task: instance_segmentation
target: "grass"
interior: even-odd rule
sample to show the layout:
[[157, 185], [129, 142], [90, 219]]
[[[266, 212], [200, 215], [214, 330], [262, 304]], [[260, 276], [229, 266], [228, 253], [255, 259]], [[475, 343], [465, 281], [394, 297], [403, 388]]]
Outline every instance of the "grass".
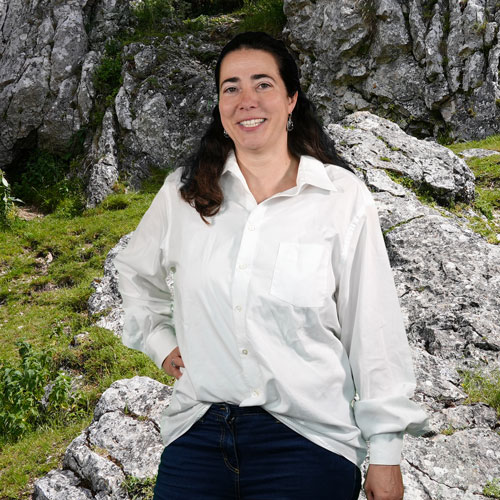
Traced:
[[495, 478], [492, 480], [487, 482], [483, 489], [483, 495], [484, 495], [491, 498], [500, 499], [500, 478]]
[[[112, 332], [95, 326], [87, 310], [87, 300], [94, 291], [90, 286], [94, 278], [102, 276], [105, 256], [121, 237], [134, 229], [158, 190], [165, 175], [165, 171], [157, 172], [152, 181], [140, 192], [120, 193], [112, 195], [101, 205], [73, 217], [60, 217], [56, 212], [41, 218], [30, 220], [15, 219], [9, 227], [0, 232], [0, 360], [16, 366], [20, 363], [16, 340], [25, 340], [41, 351], [52, 351], [55, 365], [74, 375], [83, 375], [83, 402], [78, 414], [69, 423], [57, 422], [34, 429], [17, 440], [4, 441], [0, 446], [0, 499], [29, 499], [33, 481], [58, 465], [68, 444], [89, 424], [95, 404], [102, 393], [113, 381], [138, 375], [150, 376], [164, 383], [172, 383], [171, 379], [164, 374], [143, 354], [126, 348]], [[83, 331], [88, 333], [85, 342], [72, 347], [72, 338]]]
[[462, 373], [463, 380], [462, 382], [462, 386], [468, 395], [467, 403], [483, 402], [495, 409], [500, 418], [500, 371], [497, 369], [488, 374], [486, 374], [479, 370], [475, 371], [466, 371]]
[[469, 221], [469, 226], [476, 232], [480, 234], [493, 244], [500, 244], [500, 136], [495, 134], [481, 141], [472, 141], [465, 143], [459, 143], [447, 146], [457, 154], [466, 149], [475, 148], [489, 149], [498, 152], [499, 154], [483, 158], [472, 158], [465, 160], [476, 176], [476, 198], [472, 207], [480, 215], [469, 215], [468, 206], [463, 204], [457, 204], [452, 210], [456, 215], [465, 216]]

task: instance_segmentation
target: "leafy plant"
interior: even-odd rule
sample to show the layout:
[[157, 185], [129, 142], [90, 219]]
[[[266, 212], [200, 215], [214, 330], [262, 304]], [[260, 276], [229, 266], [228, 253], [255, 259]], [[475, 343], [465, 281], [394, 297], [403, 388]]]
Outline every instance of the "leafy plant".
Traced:
[[0, 168], [0, 226], [5, 226], [9, 224], [13, 208], [15, 202], [22, 202], [19, 199], [11, 196], [11, 191], [10, 186], [5, 176], [4, 177], [4, 173]]
[[139, 29], [146, 33], [162, 32], [165, 31], [165, 22], [175, 22], [185, 18], [190, 9], [189, 3], [183, 0], [133, 0], [131, 3], [132, 12], [137, 20]]
[[156, 480], [156, 477], [151, 478], [141, 479], [133, 477], [128, 477], [123, 484], [131, 500], [149, 500], [153, 499], [153, 492]]
[[48, 213], [55, 211], [63, 200], [66, 200], [66, 211], [75, 216], [83, 207], [83, 186], [81, 180], [71, 175], [69, 160], [45, 151], [36, 150], [28, 160], [25, 168], [18, 181], [13, 183], [13, 191], [25, 202], [36, 206]]
[[71, 389], [71, 379], [66, 375], [55, 370], [50, 351], [37, 351], [28, 343], [24, 341], [18, 341], [19, 353], [21, 360], [20, 366], [16, 367], [4, 361], [0, 367], [0, 439], [5, 442], [18, 439], [27, 432], [41, 425], [56, 416], [60, 416], [63, 410], [75, 410], [78, 403], [78, 397]]
[[492, 480], [487, 482], [483, 489], [483, 495], [493, 498], [500, 499], [500, 478], [495, 478]]

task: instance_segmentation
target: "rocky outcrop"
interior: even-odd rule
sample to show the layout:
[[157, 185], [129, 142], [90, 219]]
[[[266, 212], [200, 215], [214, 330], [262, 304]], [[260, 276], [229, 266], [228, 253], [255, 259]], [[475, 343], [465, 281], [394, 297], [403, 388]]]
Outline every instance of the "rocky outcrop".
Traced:
[[63, 2], [56, 0], [42, 0], [38, 2], [26, 2], [22, 0], [11, 0], [0, 4], [0, 117], [0, 168], [13, 165], [22, 154], [38, 146], [54, 152], [67, 152], [76, 133], [88, 124], [94, 96], [93, 75], [106, 41], [128, 24], [128, 3], [118, 3], [114, 0], [91, 1], [87, 0], [71, 0]]
[[72, 441], [65, 453], [62, 470], [53, 470], [46, 476], [36, 482], [33, 496], [34, 500], [78, 500], [82, 499], [111, 500], [123, 500], [129, 498], [124, 482], [126, 478], [143, 479], [156, 476], [163, 445], [159, 429], [159, 419], [162, 412], [168, 404], [173, 390], [148, 377], [135, 377], [115, 382], [103, 394], [95, 410], [93, 422], [83, 433]]
[[[471, 201], [473, 194], [473, 176], [464, 161], [435, 142], [418, 140], [408, 136], [392, 122], [363, 111], [349, 116], [339, 124], [331, 124], [326, 128], [336, 142], [339, 153], [372, 190], [378, 208], [403, 312], [417, 376], [416, 398], [430, 414], [430, 432], [423, 438], [406, 437], [402, 463], [407, 499], [412, 500], [480, 500], [486, 483], [500, 476], [500, 438], [497, 432], [500, 424], [495, 410], [483, 403], [468, 404], [462, 384], [464, 371], [480, 370], [485, 376], [499, 364], [500, 350], [500, 246], [490, 244], [467, 227], [467, 223], [436, 203], [430, 205], [422, 203], [413, 190], [425, 186], [425, 196], [446, 202], [456, 200]], [[104, 395], [96, 410], [95, 422], [68, 448], [67, 457], [80, 453], [79, 465], [66, 457], [63, 471], [56, 471], [37, 482], [37, 490], [45, 494], [34, 498], [62, 498], [49, 495], [64, 483], [71, 492], [78, 491], [79, 498], [91, 491], [113, 491], [112, 495], [119, 495], [120, 478], [146, 471], [139, 457], [136, 464], [124, 466], [122, 460], [134, 445], [130, 440], [135, 432], [114, 432], [115, 422], [125, 419], [122, 409], [126, 406], [133, 415], [151, 415], [154, 422], [167, 400], [147, 410], [139, 410], [135, 399], [151, 391], [149, 379], [116, 382]], [[127, 242], [123, 239], [106, 260], [104, 278], [95, 284], [96, 292], [90, 299], [90, 310], [101, 313], [98, 320], [114, 328], [121, 313], [112, 258]], [[118, 470], [94, 456], [92, 445], [104, 448], [119, 466]], [[141, 431], [151, 436], [158, 431], [148, 427]]]
[[[201, 34], [197, 36], [190, 35], [176, 39], [167, 36], [153, 46], [140, 43], [132, 43], [124, 47], [122, 57], [124, 61], [122, 72], [123, 82], [114, 101], [114, 107], [107, 110], [103, 123], [94, 140], [98, 145], [90, 155], [93, 159], [88, 188], [88, 204], [92, 206], [101, 201], [109, 194], [120, 173], [135, 186], [149, 174], [150, 168], [162, 168], [182, 166], [193, 149], [196, 140], [209, 121], [213, 107], [217, 101], [210, 65], [206, 61], [212, 61], [220, 49], [214, 43], [207, 40]], [[117, 157], [117, 147], [121, 153]]]
[[285, 0], [284, 5], [288, 21], [286, 31], [291, 47], [297, 51], [302, 72], [302, 80], [311, 98], [317, 105], [326, 123], [337, 122], [353, 111], [366, 110], [390, 118], [411, 134], [421, 137], [442, 135], [457, 139], [482, 138], [500, 131], [500, 89], [499, 82], [500, 38], [498, 34], [500, 23], [500, 5], [495, 0], [407, 0], [403, 1], [389, 0]]

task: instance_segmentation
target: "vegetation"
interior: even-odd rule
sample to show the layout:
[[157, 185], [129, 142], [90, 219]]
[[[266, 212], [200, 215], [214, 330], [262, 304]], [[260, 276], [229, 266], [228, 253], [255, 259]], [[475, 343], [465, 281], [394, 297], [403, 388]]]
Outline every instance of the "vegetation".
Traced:
[[463, 380], [462, 382], [462, 386], [468, 395], [468, 403], [472, 403], [481, 402], [485, 403], [493, 408], [497, 411], [497, 414], [500, 418], [500, 370], [495, 370], [488, 374], [478, 370], [476, 371], [466, 371], [462, 373]]
[[11, 188], [5, 176], [4, 177], [4, 173], [0, 168], [0, 228], [4, 227], [9, 225], [12, 219], [13, 211], [15, 202], [20, 202], [22, 201], [12, 196], [11, 195]]
[[456, 214], [467, 218], [472, 229], [482, 235], [492, 244], [500, 244], [500, 173], [500, 135], [493, 135], [481, 141], [472, 141], [465, 143], [458, 143], [447, 146], [457, 154], [466, 149], [475, 148], [491, 149], [499, 154], [483, 158], [468, 158], [467, 163], [475, 175], [476, 197], [472, 208], [476, 210], [477, 215], [470, 215], [469, 206], [464, 204], [456, 204], [451, 210]]
[[152, 500], [153, 498], [154, 488], [156, 480], [156, 475], [154, 478], [140, 479], [132, 477], [127, 478], [124, 485], [130, 499], [131, 500]]
[[492, 480], [487, 482], [483, 489], [483, 495], [484, 495], [491, 498], [500, 499], [500, 478], [495, 478]]
[[[143, 354], [124, 347], [119, 338], [107, 330], [95, 326], [95, 318], [88, 316], [87, 301], [93, 290], [90, 285], [95, 277], [102, 275], [104, 260], [109, 251], [123, 235], [133, 230], [149, 205], [164, 179], [165, 171], [157, 171], [150, 182], [144, 185], [141, 192], [130, 192], [125, 184], [117, 186], [117, 192], [95, 209], [83, 210], [77, 215], [62, 217], [57, 212], [31, 220], [13, 219], [11, 224], [0, 232], [0, 379], [0, 434], [2, 438], [0, 458], [0, 499], [30, 499], [30, 482], [60, 464], [61, 457], [69, 443], [90, 421], [95, 404], [102, 393], [114, 380], [141, 375], [150, 376], [164, 383], [173, 382]], [[69, 376], [79, 376], [81, 386], [78, 391], [70, 390]], [[56, 382], [46, 405], [41, 404], [47, 385]], [[84, 339], [74, 346], [73, 337], [86, 332]]]
[[84, 205], [84, 190], [82, 181], [77, 177], [74, 167], [76, 162], [70, 160], [70, 155], [63, 157], [39, 150], [35, 150], [30, 156], [24, 169], [13, 184], [13, 193], [27, 204], [36, 206], [45, 213], [58, 211], [58, 216], [73, 216], [80, 212]]

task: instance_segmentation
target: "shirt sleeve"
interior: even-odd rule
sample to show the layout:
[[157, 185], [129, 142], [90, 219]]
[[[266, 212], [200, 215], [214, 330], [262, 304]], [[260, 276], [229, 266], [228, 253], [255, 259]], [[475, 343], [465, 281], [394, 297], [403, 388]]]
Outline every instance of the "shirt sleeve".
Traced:
[[351, 223], [342, 259], [343, 263], [338, 292], [338, 310], [341, 327], [341, 340], [347, 351], [357, 394], [353, 405], [356, 422], [364, 437], [370, 444], [370, 463], [392, 465], [400, 463], [404, 432], [418, 435], [424, 432], [427, 419], [423, 410], [408, 398], [413, 395], [415, 384], [412, 362], [392, 273], [379, 222], [377, 210], [370, 193], [366, 190], [364, 207]]
[[133, 234], [126, 248], [115, 257], [114, 264], [118, 272], [118, 288], [123, 301], [124, 321], [122, 340], [126, 346], [142, 351], [152, 359], [160, 369], [166, 356], [177, 346], [173, 318], [173, 298], [166, 283], [167, 271], [164, 264], [165, 258], [161, 246], [168, 229], [167, 211], [168, 203], [168, 192], [165, 184], [155, 198]]

